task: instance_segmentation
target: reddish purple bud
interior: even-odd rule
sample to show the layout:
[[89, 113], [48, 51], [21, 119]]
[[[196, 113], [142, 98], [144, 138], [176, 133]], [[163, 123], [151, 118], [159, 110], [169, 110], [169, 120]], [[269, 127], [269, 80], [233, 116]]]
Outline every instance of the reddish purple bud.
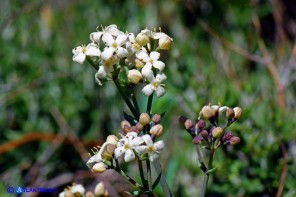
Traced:
[[205, 121], [203, 120], [199, 120], [197, 123], [198, 128], [203, 129], [206, 125]]
[[227, 132], [223, 135], [222, 140], [224, 142], [229, 141], [233, 136], [232, 132]]
[[192, 120], [188, 119], [187, 119], [184, 124], [185, 128], [185, 129], [189, 130], [194, 127], [194, 122]]
[[187, 117], [183, 116], [179, 116], [178, 120], [179, 120], [180, 125], [184, 127], [185, 122], [187, 119]]
[[195, 136], [192, 141], [194, 144], [200, 144], [203, 140], [204, 139], [200, 136]]
[[208, 131], [206, 130], [202, 130], [201, 132], [201, 136], [205, 139], [207, 139], [208, 135]]
[[240, 138], [236, 136], [232, 136], [234, 137], [231, 137], [230, 142], [231, 145], [235, 145], [239, 143], [240, 142]]
[[155, 114], [152, 119], [153, 122], [157, 124], [159, 124], [161, 121], [161, 115], [157, 114]]

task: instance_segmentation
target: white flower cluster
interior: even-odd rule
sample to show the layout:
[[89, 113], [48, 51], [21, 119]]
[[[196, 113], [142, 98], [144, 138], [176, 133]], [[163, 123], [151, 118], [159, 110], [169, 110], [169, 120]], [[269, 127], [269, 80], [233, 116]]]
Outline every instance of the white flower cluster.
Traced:
[[164, 142], [161, 140], [154, 143], [150, 135], [146, 134], [142, 136], [139, 136], [138, 133], [132, 131], [123, 136], [120, 140], [114, 135], [109, 135], [106, 141], [94, 155], [87, 161], [87, 166], [95, 172], [101, 173], [105, 171], [108, 167], [108, 163], [113, 157], [117, 160], [122, 156], [125, 162], [129, 162], [133, 161], [136, 157], [140, 157], [144, 154], [148, 154], [148, 157], [151, 162], [159, 158], [159, 154], [164, 148]]
[[98, 68], [95, 78], [98, 84], [102, 86], [100, 79], [105, 79], [112, 78], [113, 74], [120, 69], [121, 64], [126, 65], [128, 72], [128, 78], [131, 83], [136, 84], [142, 82], [146, 83], [142, 91], [145, 95], [150, 96], [155, 91], [157, 96], [160, 97], [165, 94], [165, 90], [163, 86], [163, 83], [167, 77], [163, 72], [165, 65], [162, 61], [159, 60], [160, 56], [159, 50], [166, 50], [171, 47], [172, 39], [166, 34], [161, 32], [157, 32], [146, 29], [142, 30], [136, 37], [133, 33], [125, 33], [119, 30], [115, 24], [104, 28], [100, 31], [91, 33], [90, 36], [91, 43], [86, 46], [79, 46], [73, 49], [73, 61], [83, 64], [88, 57]]

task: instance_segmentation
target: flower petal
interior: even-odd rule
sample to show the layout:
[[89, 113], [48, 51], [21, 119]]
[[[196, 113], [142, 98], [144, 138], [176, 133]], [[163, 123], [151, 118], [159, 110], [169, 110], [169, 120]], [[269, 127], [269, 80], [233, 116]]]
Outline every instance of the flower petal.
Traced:
[[126, 41], [128, 37], [126, 36], [128, 35], [122, 34], [120, 36], [119, 34], [117, 38], [116, 39], [116, 44], [120, 46]]
[[164, 82], [167, 78], [165, 74], [163, 73], [158, 73], [156, 76], [156, 80], [160, 83]]
[[153, 92], [154, 90], [151, 84], [149, 84], [145, 86], [142, 90], [142, 91], [146, 96], [150, 96]]
[[77, 53], [79, 54], [74, 54], [73, 58], [73, 62], [74, 61], [78, 63], [83, 64], [84, 60], [85, 62], [86, 56], [84, 53]]
[[164, 149], [165, 145], [163, 141], [161, 140], [159, 141], [158, 141], [154, 143], [154, 148], [155, 146], [156, 151], [162, 151]]
[[126, 57], [128, 54], [128, 50], [122, 47], [118, 47], [116, 51], [116, 53], [119, 58]]
[[90, 39], [91, 41], [99, 43], [102, 36], [103, 32], [94, 32], [90, 34]]
[[84, 53], [88, 56], [97, 56], [99, 57], [101, 53], [101, 52], [97, 45], [93, 43], [90, 43], [86, 48], [86, 52]]
[[124, 146], [120, 146], [122, 147], [117, 147], [114, 152], [115, 157], [118, 158], [122, 156], [125, 152]]
[[144, 145], [140, 146], [135, 147], [135, 151], [140, 155], [147, 153], [148, 153], [149, 149], [148, 146]]
[[80, 46], [76, 47], [72, 50], [73, 55], [74, 54], [83, 53], [83, 48]]
[[165, 93], [166, 92], [164, 88], [160, 85], [156, 88], [156, 93], [157, 97], [162, 97]]
[[125, 162], [129, 162], [135, 159], [135, 155], [132, 149], [127, 149], [125, 152], [124, 158]]
[[153, 162], [157, 159], [159, 158], [159, 154], [155, 153], [151, 153], [150, 155], [149, 153], [149, 159], [152, 163]]
[[148, 63], [142, 68], [141, 72], [142, 76], [148, 80], [149, 82], [154, 80], [155, 78], [154, 79], [154, 74], [152, 70], [152, 65], [149, 63]]
[[113, 24], [108, 26], [104, 29], [104, 32], [109, 33], [114, 36], [117, 36], [121, 34], [125, 34], [123, 32], [118, 29], [116, 25]]
[[115, 41], [113, 37], [110, 33], [104, 33], [102, 37], [102, 41], [108, 46], [111, 46]]
[[103, 60], [107, 60], [112, 57], [112, 56], [114, 52], [114, 48], [110, 47], [106, 47], [108, 48], [105, 48], [101, 55], [101, 57]]
[[154, 51], [150, 53], [150, 58], [155, 61], [159, 59], [160, 55], [160, 54], [161, 53], [157, 52]]
[[153, 67], [159, 69], [161, 71], [164, 69], [165, 65], [162, 61], [154, 61], [153, 63]]
[[144, 143], [144, 141], [142, 137], [136, 137], [130, 142], [130, 146], [133, 147], [139, 146], [140, 144]]
[[106, 77], [106, 72], [104, 67], [102, 66], [100, 66], [99, 69], [95, 75], [96, 78], [101, 78], [101, 79]]
[[149, 57], [147, 53], [143, 51], [138, 51], [140, 52], [136, 53], [136, 57], [141, 60], [147, 59]]
[[147, 146], [152, 146], [153, 144], [153, 142], [150, 135], [146, 134], [147, 135], [143, 135], [142, 137], [145, 142]]

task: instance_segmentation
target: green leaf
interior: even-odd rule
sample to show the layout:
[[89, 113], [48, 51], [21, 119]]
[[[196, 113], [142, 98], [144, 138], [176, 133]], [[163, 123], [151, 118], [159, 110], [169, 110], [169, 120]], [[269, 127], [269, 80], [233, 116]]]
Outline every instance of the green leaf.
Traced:
[[207, 174], [210, 174], [214, 172], [217, 168], [215, 168], [217, 167], [213, 168], [207, 171]]
[[126, 120], [133, 126], [137, 124], [137, 120], [132, 116], [126, 113], [127, 112], [122, 112], [124, 113], [124, 119]]
[[155, 181], [152, 185], [152, 190], [157, 186], [161, 178], [162, 173], [160, 173]]

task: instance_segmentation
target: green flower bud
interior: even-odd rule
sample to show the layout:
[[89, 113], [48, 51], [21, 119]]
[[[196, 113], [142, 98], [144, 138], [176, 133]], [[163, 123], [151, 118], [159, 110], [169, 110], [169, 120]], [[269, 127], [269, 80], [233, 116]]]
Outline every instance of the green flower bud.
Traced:
[[156, 124], [158, 125], [154, 125], [150, 130], [150, 134], [154, 135], [155, 136], [160, 136], [163, 132], [163, 126], [160, 124]]
[[235, 114], [234, 118], [239, 119], [242, 115], [242, 108], [240, 107], [237, 107], [233, 108]]
[[131, 83], [136, 84], [138, 84], [142, 78], [142, 74], [140, 73], [141, 72], [135, 69], [131, 69], [133, 70], [129, 70], [128, 73], [128, 79]]
[[212, 135], [214, 138], [219, 139], [222, 137], [223, 133], [223, 129], [220, 127], [215, 127], [212, 131]]
[[136, 42], [142, 46], [143, 46], [147, 45], [150, 41], [149, 36], [147, 34], [140, 32], [142, 33], [139, 33], [136, 37]]
[[150, 117], [147, 113], [143, 113], [140, 115], [139, 122], [144, 126], [150, 123]]
[[97, 197], [106, 197], [108, 196], [108, 192], [105, 187], [103, 183], [101, 182], [97, 184], [95, 188], [94, 192]]
[[96, 163], [92, 168], [93, 171], [97, 173], [102, 173], [106, 171], [106, 168], [104, 163], [102, 162], [98, 162], [100, 163]]
[[159, 42], [159, 48], [163, 50], [167, 50], [171, 48], [171, 46], [173, 39], [168, 36], [164, 36], [160, 38], [158, 44]]
[[215, 116], [216, 110], [209, 106], [204, 106], [201, 111], [203, 116], [205, 119], [209, 119]]

